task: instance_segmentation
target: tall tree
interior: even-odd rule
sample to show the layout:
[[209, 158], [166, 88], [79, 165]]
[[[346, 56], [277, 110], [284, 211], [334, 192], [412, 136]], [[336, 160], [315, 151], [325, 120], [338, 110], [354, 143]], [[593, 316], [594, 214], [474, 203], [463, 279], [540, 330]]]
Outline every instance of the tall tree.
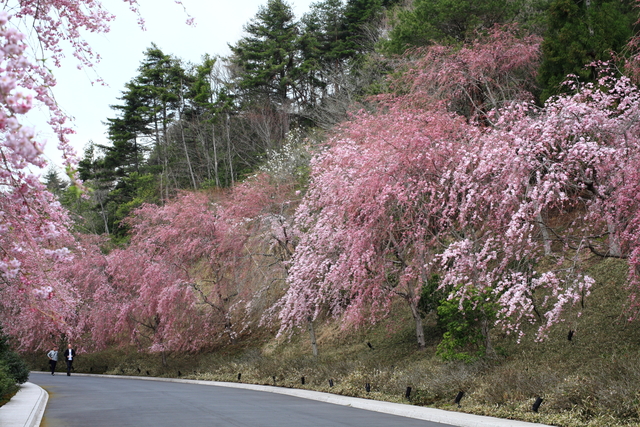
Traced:
[[490, 29], [494, 24], [510, 22], [516, 15], [522, 5], [523, 1], [501, 0], [480, 1], [468, 0], [415, 0], [409, 8], [398, 9], [392, 20], [393, 26], [388, 38], [382, 44], [384, 51], [400, 54], [409, 48], [437, 43], [441, 44], [466, 42], [474, 39], [478, 31]]
[[240, 88], [250, 94], [257, 94], [284, 108], [288, 108], [289, 101], [296, 99], [299, 95], [294, 75], [298, 66], [299, 59], [297, 41], [299, 36], [297, 22], [289, 4], [282, 0], [269, 0], [266, 6], [261, 7], [255, 17], [243, 27], [247, 35], [242, 38], [234, 45], [229, 45], [232, 52], [231, 63], [238, 67], [238, 78], [237, 82]]
[[384, 10], [381, 0], [347, 0], [344, 11], [346, 36], [345, 45], [346, 52], [351, 56], [360, 56], [365, 53], [372, 51], [375, 43], [377, 42], [379, 34], [377, 34], [378, 27], [377, 22], [381, 17]]
[[543, 59], [539, 72], [539, 81], [543, 88], [542, 96], [543, 100], [564, 90], [560, 86], [570, 74], [578, 76], [585, 81], [594, 81], [597, 77], [595, 62], [611, 60], [613, 54], [621, 52], [633, 34], [633, 27], [637, 15], [635, 7], [636, 2], [631, 0], [555, 0], [548, 9], [548, 27], [542, 46]]
[[116, 118], [107, 118], [108, 136], [113, 146], [105, 148], [106, 152], [105, 163], [121, 176], [125, 175], [133, 171], [141, 173], [141, 164], [148, 149], [145, 145], [145, 140], [151, 132], [149, 128], [152, 117], [148, 114], [149, 106], [148, 91], [134, 80], [125, 85], [125, 90], [119, 99], [123, 101], [123, 105], [112, 105], [111, 108], [118, 113]]

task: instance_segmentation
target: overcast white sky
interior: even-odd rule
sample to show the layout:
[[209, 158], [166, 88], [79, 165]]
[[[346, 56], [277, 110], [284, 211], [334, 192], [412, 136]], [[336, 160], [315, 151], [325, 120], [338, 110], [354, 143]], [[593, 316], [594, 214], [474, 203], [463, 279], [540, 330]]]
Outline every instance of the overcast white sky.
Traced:
[[[93, 75], [77, 69], [75, 61], [71, 58], [62, 68], [54, 70], [58, 83], [55, 89], [56, 98], [65, 111], [74, 118], [74, 124], [77, 134], [71, 136], [72, 142], [81, 158], [86, 143], [91, 140], [97, 143], [106, 143], [104, 120], [115, 115], [109, 106], [119, 103], [118, 99], [125, 84], [135, 76], [144, 52], [154, 41], [165, 54], [170, 54], [187, 61], [197, 63], [205, 53], [212, 55], [228, 55], [229, 51], [227, 44], [236, 42], [243, 34], [243, 26], [253, 18], [261, 5], [266, 5], [267, 0], [183, 0], [186, 10], [196, 19], [196, 27], [190, 27], [185, 24], [186, 16], [181, 7], [170, 0], [139, 0], [141, 13], [146, 21], [146, 31], [142, 31], [137, 25], [135, 16], [122, 0], [102, 0], [105, 7], [118, 18], [111, 24], [111, 32], [101, 35], [90, 35], [85, 37], [103, 58], [96, 70], [109, 86], [91, 85]], [[45, 154], [50, 163], [61, 164], [55, 148], [56, 142], [53, 136], [41, 133], [49, 142], [45, 150]], [[297, 19], [309, 10], [309, 6], [318, 0], [289, 0]]]

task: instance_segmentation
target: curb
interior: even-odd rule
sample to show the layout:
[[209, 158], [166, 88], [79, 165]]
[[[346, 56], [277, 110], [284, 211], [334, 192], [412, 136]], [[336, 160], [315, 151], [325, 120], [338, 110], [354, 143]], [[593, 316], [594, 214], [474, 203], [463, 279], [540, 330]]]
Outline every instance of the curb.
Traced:
[[371, 411], [428, 421], [442, 423], [460, 427], [552, 427], [547, 425], [535, 423], [490, 417], [418, 406], [345, 396], [322, 392], [300, 389], [238, 383], [153, 377], [144, 377], [117, 375], [78, 374], [73, 375], [78, 376], [129, 379], [182, 383], [243, 389], [281, 394], [306, 399]]
[[4, 427], [38, 427], [41, 423], [49, 396], [45, 390], [33, 383], [27, 382], [20, 386], [18, 393], [6, 404], [0, 407], [0, 424]]

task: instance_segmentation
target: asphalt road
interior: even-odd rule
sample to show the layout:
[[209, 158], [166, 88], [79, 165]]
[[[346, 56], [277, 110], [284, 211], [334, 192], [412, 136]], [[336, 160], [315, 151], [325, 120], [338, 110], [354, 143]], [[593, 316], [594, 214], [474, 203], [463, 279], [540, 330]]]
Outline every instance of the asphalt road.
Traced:
[[291, 426], [320, 427], [328, 426], [361, 427], [450, 427], [443, 424], [390, 415], [272, 393], [212, 386], [128, 379], [57, 375], [31, 373], [30, 381], [44, 388], [49, 394], [49, 400], [41, 427], [106, 427], [121, 426], [143, 427], [210, 426], [285, 427]]

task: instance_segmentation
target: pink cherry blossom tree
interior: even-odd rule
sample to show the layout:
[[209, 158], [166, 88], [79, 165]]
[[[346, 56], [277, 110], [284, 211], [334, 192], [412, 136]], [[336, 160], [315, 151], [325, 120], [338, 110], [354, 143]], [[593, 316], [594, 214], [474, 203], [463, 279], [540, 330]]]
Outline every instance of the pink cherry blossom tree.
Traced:
[[313, 161], [311, 185], [295, 217], [300, 240], [293, 257], [289, 279], [290, 287], [282, 303], [282, 331], [301, 325], [322, 315], [343, 316], [348, 324], [359, 325], [374, 323], [389, 312], [393, 300], [399, 297], [406, 301], [413, 315], [419, 346], [425, 347], [422, 319], [417, 306], [422, 284], [435, 272], [431, 265], [449, 226], [450, 208], [440, 200], [455, 177], [448, 173], [460, 159], [461, 153], [477, 132], [464, 118], [447, 113], [396, 108], [381, 115], [362, 114], [342, 128], [330, 142], [330, 148]]
[[[2, 321], [7, 324], [6, 332], [20, 338], [22, 346], [31, 348], [47, 346], [46, 337], [52, 334], [71, 333], [69, 318], [77, 295], [73, 289], [65, 286], [65, 281], [58, 280], [56, 267], [70, 263], [75, 249], [73, 239], [68, 231], [69, 219], [60, 205], [28, 170], [29, 167], [42, 168], [45, 164], [42, 152], [45, 142], [37, 136], [36, 130], [26, 124], [28, 113], [36, 107], [48, 113], [48, 126], [57, 139], [57, 143], [69, 175], [76, 185], [81, 185], [74, 179], [75, 155], [67, 136], [73, 132], [61, 107], [56, 103], [53, 92], [56, 83], [52, 67], [59, 67], [67, 45], [81, 67], [91, 67], [100, 58], [82, 38], [82, 32], [106, 32], [112, 17], [100, 2], [91, 0], [66, 1], [56, 0], [33, 0], [15, 1], [2, 1], [3, 9], [0, 13], [0, 134], [0, 231], [0, 300], [3, 307]], [[136, 0], [125, 0], [136, 14]]]
[[33, 177], [25, 177], [26, 182], [16, 188], [8, 188], [0, 197], [0, 215], [1, 219], [0, 246], [0, 306], [3, 313], [2, 319], [6, 332], [14, 336], [21, 336], [21, 346], [32, 348], [39, 345], [54, 331], [64, 331], [64, 320], [72, 307], [74, 295], [73, 290], [62, 287], [57, 279], [56, 267], [68, 264], [72, 259], [70, 249], [73, 244], [73, 238], [66, 227], [71, 224], [66, 213], [52, 195]]
[[[388, 314], [393, 298], [400, 297], [406, 301], [415, 320], [417, 341], [420, 347], [425, 346], [422, 318], [417, 306], [422, 287], [439, 268], [435, 260], [452, 240], [458, 238], [455, 221], [459, 208], [456, 195], [449, 193], [460, 177], [453, 171], [469, 152], [473, 152], [491, 111], [509, 103], [531, 99], [527, 86], [538, 60], [538, 40], [534, 38], [517, 38], [514, 28], [496, 28], [494, 32], [459, 50], [438, 45], [413, 53], [412, 62], [391, 81], [395, 94], [378, 97], [381, 112], [377, 114], [360, 114], [341, 128], [329, 142], [329, 149], [314, 160], [310, 188], [295, 216], [300, 242], [294, 255], [289, 277], [290, 289], [281, 302], [281, 332], [306, 323], [324, 314], [344, 317], [348, 326], [373, 323]], [[469, 124], [481, 119], [479, 125]]]
[[[501, 307], [501, 323], [509, 330], [521, 331], [521, 321], [540, 321], [538, 337], [544, 337], [551, 326], [561, 321], [564, 311], [589, 295], [594, 280], [581, 272], [582, 260], [587, 256], [623, 258], [630, 260], [629, 282], [635, 295], [637, 269], [633, 255], [637, 245], [634, 223], [639, 208], [636, 198], [628, 196], [637, 193], [638, 127], [639, 101], [637, 89], [626, 77], [618, 78], [605, 72], [597, 84], [575, 85], [576, 93], [551, 100], [541, 111], [526, 104], [504, 111], [495, 128], [482, 134], [475, 153], [469, 153], [455, 171], [461, 178], [451, 190], [462, 200], [457, 220], [459, 229], [465, 230], [464, 238], [450, 245], [441, 258], [445, 271], [444, 284], [460, 284], [462, 294], [467, 284], [474, 289], [491, 287]], [[553, 264], [543, 273], [537, 270], [544, 259]]]
[[[97, 318], [89, 322], [96, 345], [120, 345], [134, 343], [144, 350], [166, 354], [173, 351], [195, 351], [210, 347], [224, 336], [233, 341], [246, 330], [245, 313], [258, 305], [256, 301], [262, 289], [250, 275], [261, 263], [256, 258], [268, 252], [270, 246], [281, 248], [284, 234], [281, 222], [276, 220], [290, 192], [287, 185], [272, 185], [267, 176], [256, 176], [226, 192], [212, 194], [191, 192], [182, 194], [162, 206], [142, 205], [128, 220], [132, 228], [130, 244], [126, 248], [115, 250], [107, 256], [103, 275], [97, 275], [97, 289], [93, 292], [103, 298], [98, 304], [110, 305], [111, 309], [99, 312], [113, 327], [106, 329], [95, 329]], [[257, 282], [268, 285], [270, 277], [260, 277]]]
[[495, 114], [504, 106], [515, 101], [529, 101], [533, 99], [532, 92], [535, 88], [535, 78], [540, 58], [540, 46], [541, 40], [538, 36], [525, 35], [515, 26], [496, 26], [487, 34], [481, 34], [473, 41], [461, 47], [435, 45], [410, 51], [406, 54], [408, 63], [403, 71], [391, 76], [390, 85], [395, 94], [390, 100], [397, 102], [396, 95], [402, 94], [402, 102], [413, 107], [424, 108], [444, 108], [474, 120], [489, 120], [486, 114], [491, 111]]
[[[574, 84], [575, 93], [550, 100], [542, 109], [527, 101], [522, 90], [513, 102], [494, 103], [481, 111], [483, 119], [467, 121], [461, 116], [443, 113], [428, 80], [398, 97], [384, 99], [386, 108], [375, 114], [360, 114], [342, 127], [313, 162], [311, 185], [295, 217], [300, 241], [292, 261], [289, 290], [281, 302], [281, 333], [324, 314], [343, 316], [347, 323], [367, 324], [387, 315], [392, 297], [405, 297], [416, 320], [418, 342], [422, 347], [420, 321], [414, 308], [421, 288], [431, 273], [440, 273], [442, 289], [463, 308], [466, 299], [476, 304], [482, 294], [498, 305], [498, 325], [521, 336], [524, 322], [538, 323], [538, 339], [588, 296], [595, 281], [580, 269], [586, 256], [627, 258], [630, 266], [631, 304], [637, 308], [638, 260], [638, 137], [638, 90], [629, 80], [605, 73], [597, 84]], [[458, 96], [453, 92], [443, 98], [445, 104]], [[453, 55], [453, 75], [460, 59]], [[446, 60], [441, 60], [442, 74], [446, 75]], [[434, 60], [424, 66], [430, 74]], [[452, 87], [466, 87], [463, 80]]]

